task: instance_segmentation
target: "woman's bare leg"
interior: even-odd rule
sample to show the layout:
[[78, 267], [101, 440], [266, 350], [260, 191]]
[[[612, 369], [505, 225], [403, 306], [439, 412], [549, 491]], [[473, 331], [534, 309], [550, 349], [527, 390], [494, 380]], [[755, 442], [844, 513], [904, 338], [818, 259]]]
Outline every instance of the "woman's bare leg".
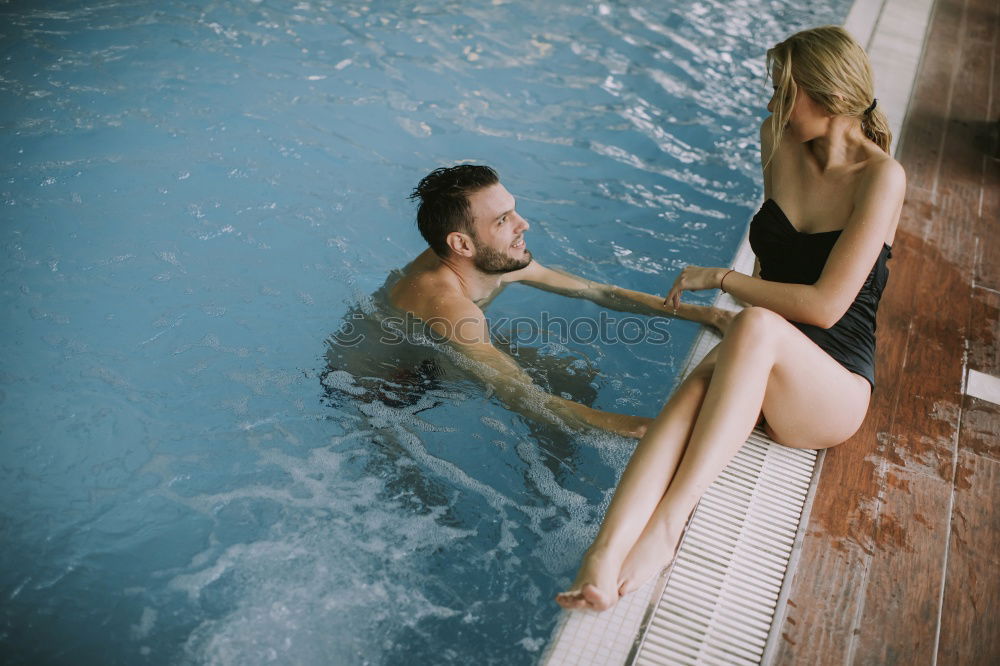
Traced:
[[824, 448], [838, 444], [852, 435], [863, 420], [869, 401], [869, 386], [864, 379], [847, 371], [783, 318], [763, 308], [749, 308], [739, 315], [719, 347], [715, 369], [689, 441], [673, 479], [623, 565], [618, 580], [622, 595], [635, 589], [670, 562], [688, 516], [704, 492], [742, 446], [762, 411], [778, 440], [809, 448]]
[[601, 610], [614, 604], [618, 598], [618, 579], [623, 561], [643, 530], [661, 499], [682, 455], [708, 387], [716, 354], [714, 349], [680, 386], [651, 425], [639, 443], [623, 474], [595, 541], [588, 550], [571, 590], [557, 595], [556, 602], [567, 608], [588, 608]]

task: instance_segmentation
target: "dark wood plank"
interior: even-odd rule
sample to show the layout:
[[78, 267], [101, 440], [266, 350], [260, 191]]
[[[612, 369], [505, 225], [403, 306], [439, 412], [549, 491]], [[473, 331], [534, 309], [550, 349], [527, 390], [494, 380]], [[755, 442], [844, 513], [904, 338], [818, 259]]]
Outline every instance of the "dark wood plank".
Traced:
[[[969, 368], [1000, 378], [1000, 292], [983, 289], [974, 289], [972, 296], [972, 320], [969, 326], [969, 355], [968, 360]], [[994, 226], [1000, 227], [1000, 222], [994, 222]]]
[[[945, 558], [955, 450], [961, 405], [962, 365], [966, 325], [969, 320], [971, 257], [962, 268], [945, 259], [934, 238], [915, 247], [920, 258], [906, 258], [922, 266], [915, 277], [904, 286], [918, 294], [948, 294], [945, 299], [927, 299], [932, 306], [914, 312], [897, 402], [885, 446], [880, 452], [885, 465], [879, 514], [874, 533], [874, 545], [857, 625], [857, 639], [848, 660], [869, 663], [921, 663], [933, 650], [937, 633], [942, 564]], [[891, 626], [903, 631], [885, 631]]]
[[[997, 228], [1000, 220], [1000, 102], [994, 100], [994, 108], [991, 113], [994, 122], [983, 130], [984, 136], [983, 143], [995, 156], [987, 155], [984, 159], [984, 166], [982, 200], [982, 210], [977, 231], [977, 261], [975, 277], [975, 284], [1000, 293], [1000, 232]], [[1000, 46], [993, 56], [1000, 63]], [[995, 96], [1000, 96], [1000, 83], [995, 91]], [[1000, 73], [1000, 65], [995, 70]]]
[[[995, 376], [1000, 376], [1000, 292], [983, 289], [975, 289], [972, 296], [970, 331], [967, 362], [969, 368]], [[994, 221], [994, 236], [1000, 236], [1000, 222]]]
[[[968, 341], [967, 364], [969, 369], [1000, 377], [1000, 293], [979, 288], [974, 290], [971, 308], [970, 334]], [[973, 453], [1000, 462], [1000, 405], [966, 395], [963, 406], [962, 423], [959, 443], [961, 451]], [[1000, 230], [995, 230], [993, 235], [1000, 236]]]
[[939, 601], [943, 582], [941, 573], [947, 546], [951, 481], [927, 476], [921, 472], [891, 465], [888, 470], [882, 509], [876, 532], [875, 547], [866, 584], [864, 603], [857, 628], [856, 645], [847, 663], [876, 664], [929, 664], [937, 638]]
[[996, 23], [998, 16], [998, 4], [993, 0], [968, 0], [966, 9], [968, 21], [966, 39], [990, 45], [996, 29]]
[[[808, 565], [800, 561], [793, 587], [794, 597], [788, 601], [785, 620], [780, 631], [781, 640], [775, 651], [773, 664], [845, 664], [850, 647], [849, 642], [851, 619], [856, 614], [858, 599], [854, 591], [865, 587], [868, 552], [850, 540], [828, 534], [811, 533], [809, 539], [811, 552]], [[829, 580], [813, 575], [814, 571], [823, 571], [826, 576], [835, 577]], [[826, 543], [827, 551], [814, 547]], [[799, 578], [799, 571], [808, 574]]]
[[[887, 292], [886, 308], [892, 313], [900, 307], [907, 307], [905, 293], [900, 304], [895, 293], [910, 291], [916, 295], [909, 332], [910, 340], [898, 385], [899, 395], [892, 417], [892, 427], [888, 434], [890, 445], [882, 452], [887, 462], [911, 470], [919, 469], [928, 475], [950, 482], [960, 409], [966, 330], [970, 317], [971, 275], [971, 256], [966, 256], [965, 266], [959, 266], [943, 257], [938, 240], [918, 242], [904, 232], [899, 237], [908, 240], [906, 247], [914, 254], [906, 257], [907, 277], [892, 294]], [[881, 332], [880, 349], [897, 345], [892, 329]]]
[[[977, 260], [975, 284], [1000, 292], [1000, 235], [997, 228], [1000, 217], [1000, 66], [993, 66], [991, 80], [988, 72], [983, 80], [987, 82], [990, 90], [991, 105], [978, 134], [984, 155], [984, 162], [982, 211], [979, 220]], [[1000, 62], [1000, 39], [996, 39], [1000, 31], [1000, 4], [993, 0], [976, 0], [978, 25], [992, 30], [992, 36], [984, 34], [982, 38], [983, 44], [992, 38], [992, 44], [984, 47], [983, 51], [994, 64]]]
[[964, 453], [971, 453], [1000, 463], [1000, 405], [966, 395], [962, 418], [962, 424], [960, 436], [960, 451]]
[[969, 453], [962, 453], [959, 458], [959, 473], [955, 493], [951, 538], [947, 568], [938, 657], [939, 664], [961, 664], [991, 666], [1000, 662], [1000, 577], [996, 574], [1000, 568], [1000, 463]]

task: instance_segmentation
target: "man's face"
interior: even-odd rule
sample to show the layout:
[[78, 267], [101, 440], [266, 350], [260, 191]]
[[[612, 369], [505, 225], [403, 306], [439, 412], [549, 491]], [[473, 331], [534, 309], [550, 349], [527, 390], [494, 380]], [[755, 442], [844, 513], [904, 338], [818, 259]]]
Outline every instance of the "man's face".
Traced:
[[476, 252], [473, 258], [475, 267], [484, 273], [495, 274], [511, 272], [528, 266], [533, 258], [526, 246], [523, 236], [530, 226], [515, 210], [515, 198], [499, 183], [471, 194], [468, 199], [473, 219], [473, 228], [472, 241]]

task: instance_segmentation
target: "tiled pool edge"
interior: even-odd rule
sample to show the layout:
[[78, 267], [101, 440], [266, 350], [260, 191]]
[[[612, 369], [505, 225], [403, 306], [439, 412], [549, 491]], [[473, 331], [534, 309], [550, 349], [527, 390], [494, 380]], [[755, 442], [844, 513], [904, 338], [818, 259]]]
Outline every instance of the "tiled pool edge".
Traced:
[[[901, 129], [908, 113], [910, 99], [923, 52], [935, 0], [855, 0], [844, 24], [869, 54], [875, 76], [876, 96], [885, 110], [902, 109], [898, 115], [889, 115], [889, 121], [895, 143], [894, 154], [899, 154]], [[816, 456], [808, 493], [795, 531], [796, 535], [782, 582], [768, 637], [760, 663], [772, 663], [779, 629], [785, 621], [788, 596], [794, 576], [824, 456], [822, 452]], [[596, 661], [580, 653], [577, 659], [568, 659], [559, 654], [558, 645], [570, 620], [565, 611], [540, 662], [548, 664], [635, 663], [640, 655], [645, 632], [669, 582], [669, 571], [654, 582], [663, 591], [654, 595], [651, 583], [635, 594], [649, 599], [637, 633], [632, 640], [632, 646], [624, 660]], [[707, 351], [706, 344], [715, 334], [703, 329], [689, 355], [685, 372], [694, 366]], [[745, 234], [731, 267], [748, 273], [747, 256], [752, 269], [752, 256]], [[737, 305], [726, 295], [721, 293], [715, 303], [730, 310]], [[919, 42], [912, 38], [913, 33], [921, 35]]]

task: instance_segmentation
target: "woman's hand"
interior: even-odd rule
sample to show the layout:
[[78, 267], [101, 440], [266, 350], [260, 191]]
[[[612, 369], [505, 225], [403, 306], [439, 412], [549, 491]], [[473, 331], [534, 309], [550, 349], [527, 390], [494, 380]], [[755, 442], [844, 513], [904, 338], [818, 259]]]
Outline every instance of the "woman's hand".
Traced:
[[719, 288], [721, 281], [728, 269], [713, 267], [702, 267], [688, 264], [680, 273], [675, 280], [673, 285], [664, 302], [672, 306], [675, 311], [680, 305], [682, 292], [686, 290], [692, 291]]

